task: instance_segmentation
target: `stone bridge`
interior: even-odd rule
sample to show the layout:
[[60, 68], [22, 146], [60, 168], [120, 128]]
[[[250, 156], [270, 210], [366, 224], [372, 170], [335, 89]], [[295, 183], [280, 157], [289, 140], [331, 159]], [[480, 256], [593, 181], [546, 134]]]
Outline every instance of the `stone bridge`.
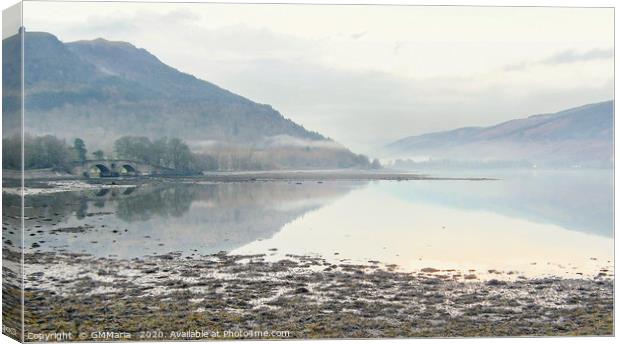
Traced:
[[174, 170], [163, 167], [130, 160], [88, 160], [83, 162], [74, 162], [73, 166], [70, 171], [71, 174], [87, 177], [108, 177], [131, 176], [169, 175], [176, 174]]

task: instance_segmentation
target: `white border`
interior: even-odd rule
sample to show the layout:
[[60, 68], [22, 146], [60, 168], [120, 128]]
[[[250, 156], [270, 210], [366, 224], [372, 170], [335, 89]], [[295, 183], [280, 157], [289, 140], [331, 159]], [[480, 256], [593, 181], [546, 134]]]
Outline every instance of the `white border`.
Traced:
[[[166, 2], [173, 3], [196, 2], [235, 3], [277, 3], [300, 4], [308, 3], [319, 4], [360, 4], [405, 5], [466, 6], [488, 6], [547, 7], [606, 7], [615, 8], [619, 6], [619, 2], [607, 0], [522, 0], [518, 1], [512, 0], [442, 0], [438, 1], [424, 0], [307, 0], [290, 0], [286, 1], [280, 0], [239, 0], [193, 1], [167, 0], [135, 0], [131, 2]], [[486, 337], [482, 338], [471, 338], [427, 339], [431, 341], [440, 341], [447, 344], [458, 343], [474, 343], [480, 341], [488, 343], [516, 343], [516, 344], [533, 342], [538, 343], [569, 343], [573, 344], [600, 343], [610, 343], [615, 341], [615, 337], [551, 337], [517, 338]], [[413, 343], [424, 339], [368, 339], [363, 342], [371, 344]], [[0, 0], [2, 11], [18, 1]], [[245, 340], [241, 341], [225, 341], [229, 343], [259, 344], [267, 341], [254, 341]], [[614, 99], [618, 98], [616, 94], [618, 79], [614, 68]], [[331, 340], [332, 343], [354, 343], [359, 341], [351, 340]], [[614, 331], [618, 329], [619, 322], [616, 311], [614, 314]], [[614, 304], [617, 305], [618, 296], [617, 285], [615, 285]], [[618, 205], [614, 194], [614, 214], [618, 213]], [[619, 124], [614, 119], [614, 132], [618, 134]], [[6, 336], [2, 336], [2, 343], [9, 341], [14, 342]], [[618, 36], [614, 33], [614, 44], [618, 47]], [[614, 161], [618, 161], [618, 150], [614, 150]], [[307, 341], [293, 340], [285, 343], [304, 343]], [[618, 17], [614, 16], [614, 32], [618, 22]], [[78, 0], [75, 2], [99, 2], [94, 0]], [[156, 342], [142, 342], [145, 343], [180, 343], [158, 341]], [[120, 0], [104, 0], [108, 2], [129, 2]], [[614, 186], [618, 175], [615, 170]], [[67, 2], [76, 0], [67, 0]]]

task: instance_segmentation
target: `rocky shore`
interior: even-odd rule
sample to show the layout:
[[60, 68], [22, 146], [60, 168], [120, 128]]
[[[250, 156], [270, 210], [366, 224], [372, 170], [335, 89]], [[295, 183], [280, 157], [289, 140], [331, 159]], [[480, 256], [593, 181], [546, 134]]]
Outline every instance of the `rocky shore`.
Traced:
[[[511, 281], [474, 279], [459, 271], [431, 269], [410, 273], [372, 261], [365, 264], [334, 263], [318, 257], [290, 256], [283, 260], [271, 262], [263, 255], [242, 256], [222, 254], [184, 257], [175, 253], [130, 260], [96, 258], [86, 255], [51, 253], [26, 254], [25, 259], [25, 320], [26, 334], [72, 333], [70, 340], [89, 340], [103, 331], [122, 334], [124, 339], [139, 340], [204, 339], [208, 337], [221, 339], [244, 338], [263, 339], [286, 338], [378, 338], [413, 337], [613, 335], [613, 277], [604, 275], [587, 279], [542, 278], [538, 279], [516, 278]], [[17, 302], [19, 289], [4, 288], [5, 302]], [[16, 259], [5, 250], [5, 259]], [[12, 276], [4, 271], [5, 279], [11, 280]]]

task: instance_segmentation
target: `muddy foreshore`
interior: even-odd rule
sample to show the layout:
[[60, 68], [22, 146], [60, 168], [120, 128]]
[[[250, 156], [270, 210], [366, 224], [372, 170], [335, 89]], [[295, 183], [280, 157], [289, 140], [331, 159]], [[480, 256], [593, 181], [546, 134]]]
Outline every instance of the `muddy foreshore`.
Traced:
[[[542, 278], [538, 279], [517, 278], [513, 281], [469, 280], [457, 271], [437, 271], [405, 273], [373, 261], [360, 265], [330, 263], [321, 257], [293, 256], [272, 263], [262, 255], [244, 256], [221, 254], [185, 257], [177, 253], [129, 260], [93, 257], [86, 255], [50, 253], [25, 254], [25, 334], [71, 333], [71, 340], [88, 339], [102, 331], [122, 333], [124, 339], [145, 340], [205, 339], [205, 335], [215, 339], [250, 338], [256, 339], [317, 338], [378, 338], [413, 337], [613, 335], [613, 279], [607, 276], [585, 279]], [[19, 289], [4, 288], [5, 302], [19, 302]], [[20, 308], [5, 306], [5, 317], [17, 317], [9, 312]], [[17, 279], [5, 266], [4, 279]], [[18, 259], [5, 249], [4, 259]]]

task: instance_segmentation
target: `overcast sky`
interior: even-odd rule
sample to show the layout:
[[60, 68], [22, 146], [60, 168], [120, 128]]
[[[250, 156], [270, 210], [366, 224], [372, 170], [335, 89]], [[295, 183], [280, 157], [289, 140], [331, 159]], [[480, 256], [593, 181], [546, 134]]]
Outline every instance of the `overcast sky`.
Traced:
[[552, 112], [579, 105], [613, 99], [613, 9], [369, 6], [94, 3], [24, 2], [24, 24], [29, 31], [48, 31], [63, 41], [99, 38], [127, 41], [154, 54], [165, 63], [258, 102], [270, 104], [284, 115], [312, 130], [318, 131], [359, 152], [372, 153], [375, 148], [406, 136], [466, 126], [488, 125], [537, 113]]

